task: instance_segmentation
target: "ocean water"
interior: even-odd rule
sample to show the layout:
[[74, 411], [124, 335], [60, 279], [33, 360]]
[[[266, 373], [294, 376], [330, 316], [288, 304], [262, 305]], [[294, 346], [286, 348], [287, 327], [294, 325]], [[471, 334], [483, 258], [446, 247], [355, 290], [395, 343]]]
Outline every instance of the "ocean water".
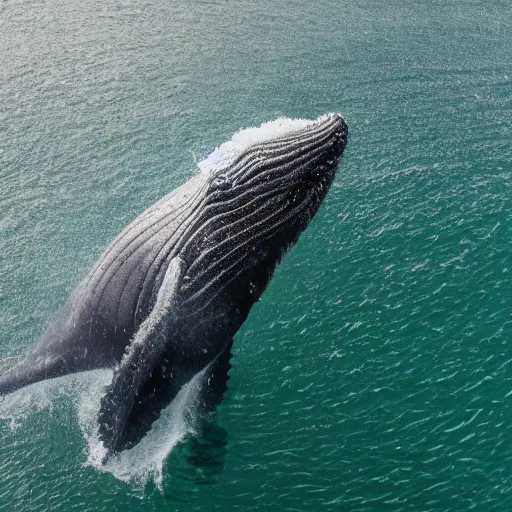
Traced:
[[317, 217], [282, 263], [268, 289], [235, 339], [228, 391], [215, 416], [204, 419], [193, 414], [197, 381], [186, 387], [138, 449], [104, 465], [95, 440], [93, 413], [110, 372], [99, 371], [41, 383], [0, 400], [0, 510], [10, 511], [392, 511], [508, 511], [512, 509], [512, 109], [512, 3], [503, 0], [405, 1], [196, 1], [0, 0], [0, 372], [12, 364], [38, 337], [110, 240], [136, 215], [195, 173], [203, 155], [241, 129], [280, 117], [315, 117], [323, 112], [341, 111], [349, 124], [349, 142], [333, 187]]

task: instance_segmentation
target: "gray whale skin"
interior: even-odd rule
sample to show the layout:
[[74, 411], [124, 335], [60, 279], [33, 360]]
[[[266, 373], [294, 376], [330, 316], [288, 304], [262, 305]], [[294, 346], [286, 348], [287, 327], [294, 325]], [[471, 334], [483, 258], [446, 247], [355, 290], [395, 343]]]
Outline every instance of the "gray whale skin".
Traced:
[[98, 422], [99, 435], [108, 453], [130, 448], [141, 439], [184, 384], [205, 367], [203, 402], [205, 410], [219, 403], [225, 390], [233, 337], [266, 287], [278, 262], [312, 219], [328, 191], [347, 141], [347, 126], [340, 114], [329, 114], [312, 121], [281, 119], [238, 133], [199, 164], [202, 171], [137, 217], [105, 250], [97, 263], [73, 292], [55, 320], [21, 362], [0, 377], [0, 396], [35, 382], [77, 372], [100, 368], [114, 368], [113, 378], [101, 400]]

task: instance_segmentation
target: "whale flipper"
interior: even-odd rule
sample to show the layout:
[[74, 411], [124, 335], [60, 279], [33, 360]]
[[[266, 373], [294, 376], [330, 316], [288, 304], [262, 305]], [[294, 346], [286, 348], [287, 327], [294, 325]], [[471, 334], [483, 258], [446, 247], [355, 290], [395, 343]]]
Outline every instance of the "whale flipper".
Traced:
[[99, 430], [100, 436], [106, 448], [110, 450], [116, 450], [127, 441], [120, 434], [125, 431], [126, 424], [143, 386], [151, 379], [154, 371], [161, 371], [160, 363], [165, 352], [169, 341], [172, 337], [173, 319], [173, 308], [182, 278], [185, 264], [180, 258], [176, 257], [170, 262], [159, 291], [154, 308], [135, 334], [120, 364], [114, 371], [113, 380], [102, 399], [99, 414]]
[[221, 352], [214, 362], [210, 364], [205, 374], [199, 398], [199, 409], [201, 413], [206, 414], [213, 412], [222, 401], [224, 393], [228, 390], [227, 383], [229, 377], [228, 373], [232, 366], [230, 363], [232, 356], [231, 350], [234, 341], [231, 339], [224, 350]]

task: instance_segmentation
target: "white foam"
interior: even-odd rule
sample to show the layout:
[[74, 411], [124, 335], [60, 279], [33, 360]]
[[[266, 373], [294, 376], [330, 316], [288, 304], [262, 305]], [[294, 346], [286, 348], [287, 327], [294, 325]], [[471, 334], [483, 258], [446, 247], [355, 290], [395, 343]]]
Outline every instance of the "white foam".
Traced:
[[218, 147], [208, 155], [205, 159], [198, 163], [199, 169], [204, 172], [216, 172], [230, 165], [239, 154], [247, 150], [250, 146], [266, 142], [276, 138], [283, 137], [316, 124], [322, 120], [328, 117], [328, 114], [315, 120], [283, 118], [283, 117], [262, 124], [258, 127], [252, 127], [238, 131], [232, 137], [232, 138]]
[[33, 384], [1, 398], [0, 419], [10, 422], [11, 429], [15, 430], [26, 420], [35, 413], [45, 410], [51, 410], [56, 400], [67, 399], [76, 407], [79, 425], [86, 442], [85, 464], [93, 466], [100, 471], [110, 473], [116, 478], [126, 482], [144, 485], [151, 478], [161, 488], [162, 482], [162, 469], [165, 461], [175, 446], [188, 434], [194, 432], [198, 397], [205, 369], [184, 386], [170, 405], [163, 410], [161, 415], [144, 438], [130, 450], [126, 450], [104, 461], [106, 451], [98, 436], [98, 425], [97, 421], [101, 398], [104, 393], [104, 388], [110, 384], [113, 374], [112, 370], [98, 370], [79, 373]]
[[58, 399], [74, 399], [83, 393], [88, 387], [92, 374], [94, 374], [94, 381], [107, 383], [109, 378], [111, 379], [112, 372], [106, 371], [79, 373], [64, 377], [43, 381], [30, 385], [10, 394], [0, 397], [0, 420], [8, 421], [12, 430], [17, 430], [23, 422], [36, 413], [46, 410], [52, 411], [54, 402]]
[[104, 462], [106, 451], [98, 436], [97, 416], [99, 405], [99, 400], [102, 394], [101, 390], [97, 397], [94, 392], [88, 399], [82, 400], [79, 410], [79, 421], [83, 432], [88, 444], [88, 456], [86, 464], [94, 466], [100, 471], [110, 473], [118, 479], [126, 482], [143, 484], [152, 477], [160, 489], [162, 484], [162, 469], [166, 459], [176, 445], [189, 433], [193, 433], [196, 416], [196, 403], [205, 369], [195, 376], [188, 384], [183, 387], [170, 405], [163, 410], [159, 419], [153, 423], [152, 428], [140, 442], [132, 448], [121, 452], [110, 457]]

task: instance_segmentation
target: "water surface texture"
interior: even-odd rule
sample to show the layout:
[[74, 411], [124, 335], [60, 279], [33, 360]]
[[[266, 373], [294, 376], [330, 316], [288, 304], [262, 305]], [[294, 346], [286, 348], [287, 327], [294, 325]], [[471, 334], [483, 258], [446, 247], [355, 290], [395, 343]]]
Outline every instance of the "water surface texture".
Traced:
[[158, 433], [138, 452], [105, 468], [95, 450], [90, 418], [109, 372], [98, 372], [38, 385], [0, 401], [0, 510], [13, 511], [358, 511], [507, 511], [512, 509], [512, 254], [512, 4], [508, 1], [458, 0], [447, 2], [349, 0], [345, 1], [150, 1], [0, 0], [0, 371], [12, 364], [38, 337], [110, 240], [142, 210], [197, 172], [196, 162], [239, 129], [283, 116], [313, 118], [324, 112], [342, 111], [349, 125], [349, 143], [332, 189], [317, 217], [279, 268], [267, 292], [235, 339], [229, 390], [216, 416], [205, 421], [194, 417], [194, 383], [166, 413]]

